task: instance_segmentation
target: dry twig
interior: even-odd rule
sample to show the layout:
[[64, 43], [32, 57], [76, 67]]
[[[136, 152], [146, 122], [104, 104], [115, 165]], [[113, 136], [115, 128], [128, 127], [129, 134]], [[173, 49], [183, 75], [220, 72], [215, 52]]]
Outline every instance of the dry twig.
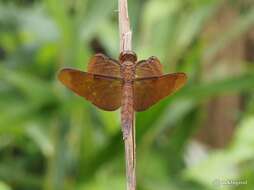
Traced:
[[[131, 127], [131, 131], [128, 135], [126, 139], [124, 139], [125, 147], [126, 170], [127, 184], [127, 190], [135, 190], [136, 188], [136, 171], [135, 173], [136, 168], [135, 164], [136, 160], [136, 156], [135, 133], [135, 118], [134, 109], [133, 111]], [[120, 42], [120, 52], [133, 50], [132, 49], [132, 33], [130, 27], [130, 23], [128, 13], [128, 4], [127, 0], [120, 0], [118, 1], [119, 5], [119, 22]]]

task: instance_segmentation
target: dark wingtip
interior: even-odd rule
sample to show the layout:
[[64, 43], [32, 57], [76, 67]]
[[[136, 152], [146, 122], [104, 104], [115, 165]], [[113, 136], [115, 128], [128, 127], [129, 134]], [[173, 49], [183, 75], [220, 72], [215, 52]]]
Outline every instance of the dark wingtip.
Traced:
[[62, 82], [63, 84], [67, 84], [69, 81], [69, 77], [68, 73], [73, 70], [70, 68], [64, 68], [59, 71], [58, 72], [57, 76], [58, 80]]
[[98, 57], [103, 57], [101, 58], [106, 59], [109, 58], [105, 55], [101, 53], [97, 53], [91, 58]]
[[182, 72], [178, 73], [177, 72], [177, 77], [175, 82], [175, 86], [177, 90], [183, 87], [186, 83], [188, 79], [187, 74]]
[[148, 61], [159, 61], [158, 57], [154, 56], [150, 56], [152, 57], [149, 57]]
[[186, 79], [188, 79], [188, 77], [186, 73], [182, 72], [179, 73]]

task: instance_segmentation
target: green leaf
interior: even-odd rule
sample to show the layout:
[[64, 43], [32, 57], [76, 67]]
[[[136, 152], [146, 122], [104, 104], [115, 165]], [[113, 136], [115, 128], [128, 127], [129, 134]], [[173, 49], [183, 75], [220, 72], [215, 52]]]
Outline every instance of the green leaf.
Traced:
[[[254, 143], [254, 133], [253, 129], [254, 123], [254, 117], [248, 117], [243, 119], [243, 120], [237, 129], [235, 138], [233, 140], [231, 146], [230, 146], [224, 150], [216, 151], [209, 153], [207, 158], [198, 164], [190, 167], [184, 172], [185, 177], [189, 179], [195, 180], [199, 182], [208, 186], [214, 187], [213, 181], [217, 180], [240, 179], [240, 174], [238, 168], [239, 164], [243, 163], [249, 160], [254, 159], [254, 153], [253, 149]], [[209, 173], [209, 175], [202, 175], [205, 173]]]
[[109, 18], [111, 16], [117, 16], [117, 12], [113, 9], [117, 10], [117, 1], [107, 0], [103, 1], [103, 3], [102, 4], [101, 0], [96, 0], [92, 1], [89, 1], [89, 3], [86, 15], [82, 24], [81, 33], [82, 39], [87, 39], [97, 30], [100, 25], [105, 23], [108, 17]]
[[36, 101], [42, 102], [46, 100], [52, 99], [55, 97], [52, 90], [50, 83], [46, 83], [46, 82], [41, 80], [35, 76], [28, 73], [16, 71], [0, 66], [0, 78], [6, 82], [7, 82], [12, 85], [18, 89], [26, 96], [31, 100]]
[[11, 190], [11, 189], [8, 185], [1, 181], [0, 182], [0, 190]]

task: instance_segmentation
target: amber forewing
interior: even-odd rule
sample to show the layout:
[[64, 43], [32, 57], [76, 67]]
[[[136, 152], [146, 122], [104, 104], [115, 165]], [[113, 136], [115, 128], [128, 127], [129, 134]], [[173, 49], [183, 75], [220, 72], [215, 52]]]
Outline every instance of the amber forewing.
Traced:
[[89, 63], [88, 68], [88, 72], [91, 73], [103, 75], [109, 76], [120, 77], [120, 64], [116, 60], [109, 58], [106, 56], [102, 54], [95, 54], [97, 55], [93, 56]]
[[76, 70], [70, 69], [64, 69], [60, 71], [58, 78], [61, 82], [67, 87], [73, 91], [80, 96], [84, 97], [98, 107], [104, 110], [109, 111], [113, 111], [117, 109], [121, 106], [121, 98], [122, 94], [121, 89], [121, 79], [116, 77], [112, 77], [95, 74], [88, 73]]
[[137, 111], [143, 111], [155, 104], [162, 99], [178, 90], [179, 89], [186, 83], [187, 78], [185, 74], [183, 73], [177, 73], [173, 74], [169, 74], [161, 76], [155, 77], [139, 78], [135, 80], [134, 85], [134, 109]]
[[148, 77], [160, 76], [163, 75], [162, 69], [162, 65], [159, 60], [155, 57], [150, 57], [149, 59], [140, 61], [137, 63], [135, 73], [137, 78]]

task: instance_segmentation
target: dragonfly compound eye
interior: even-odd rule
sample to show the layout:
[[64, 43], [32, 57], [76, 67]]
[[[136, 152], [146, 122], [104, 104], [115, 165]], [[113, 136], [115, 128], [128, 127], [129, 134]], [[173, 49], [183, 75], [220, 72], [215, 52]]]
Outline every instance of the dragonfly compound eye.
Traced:
[[131, 51], [125, 51], [121, 53], [119, 57], [119, 59], [121, 62], [128, 61], [135, 63], [137, 60], [137, 56], [135, 52]]

